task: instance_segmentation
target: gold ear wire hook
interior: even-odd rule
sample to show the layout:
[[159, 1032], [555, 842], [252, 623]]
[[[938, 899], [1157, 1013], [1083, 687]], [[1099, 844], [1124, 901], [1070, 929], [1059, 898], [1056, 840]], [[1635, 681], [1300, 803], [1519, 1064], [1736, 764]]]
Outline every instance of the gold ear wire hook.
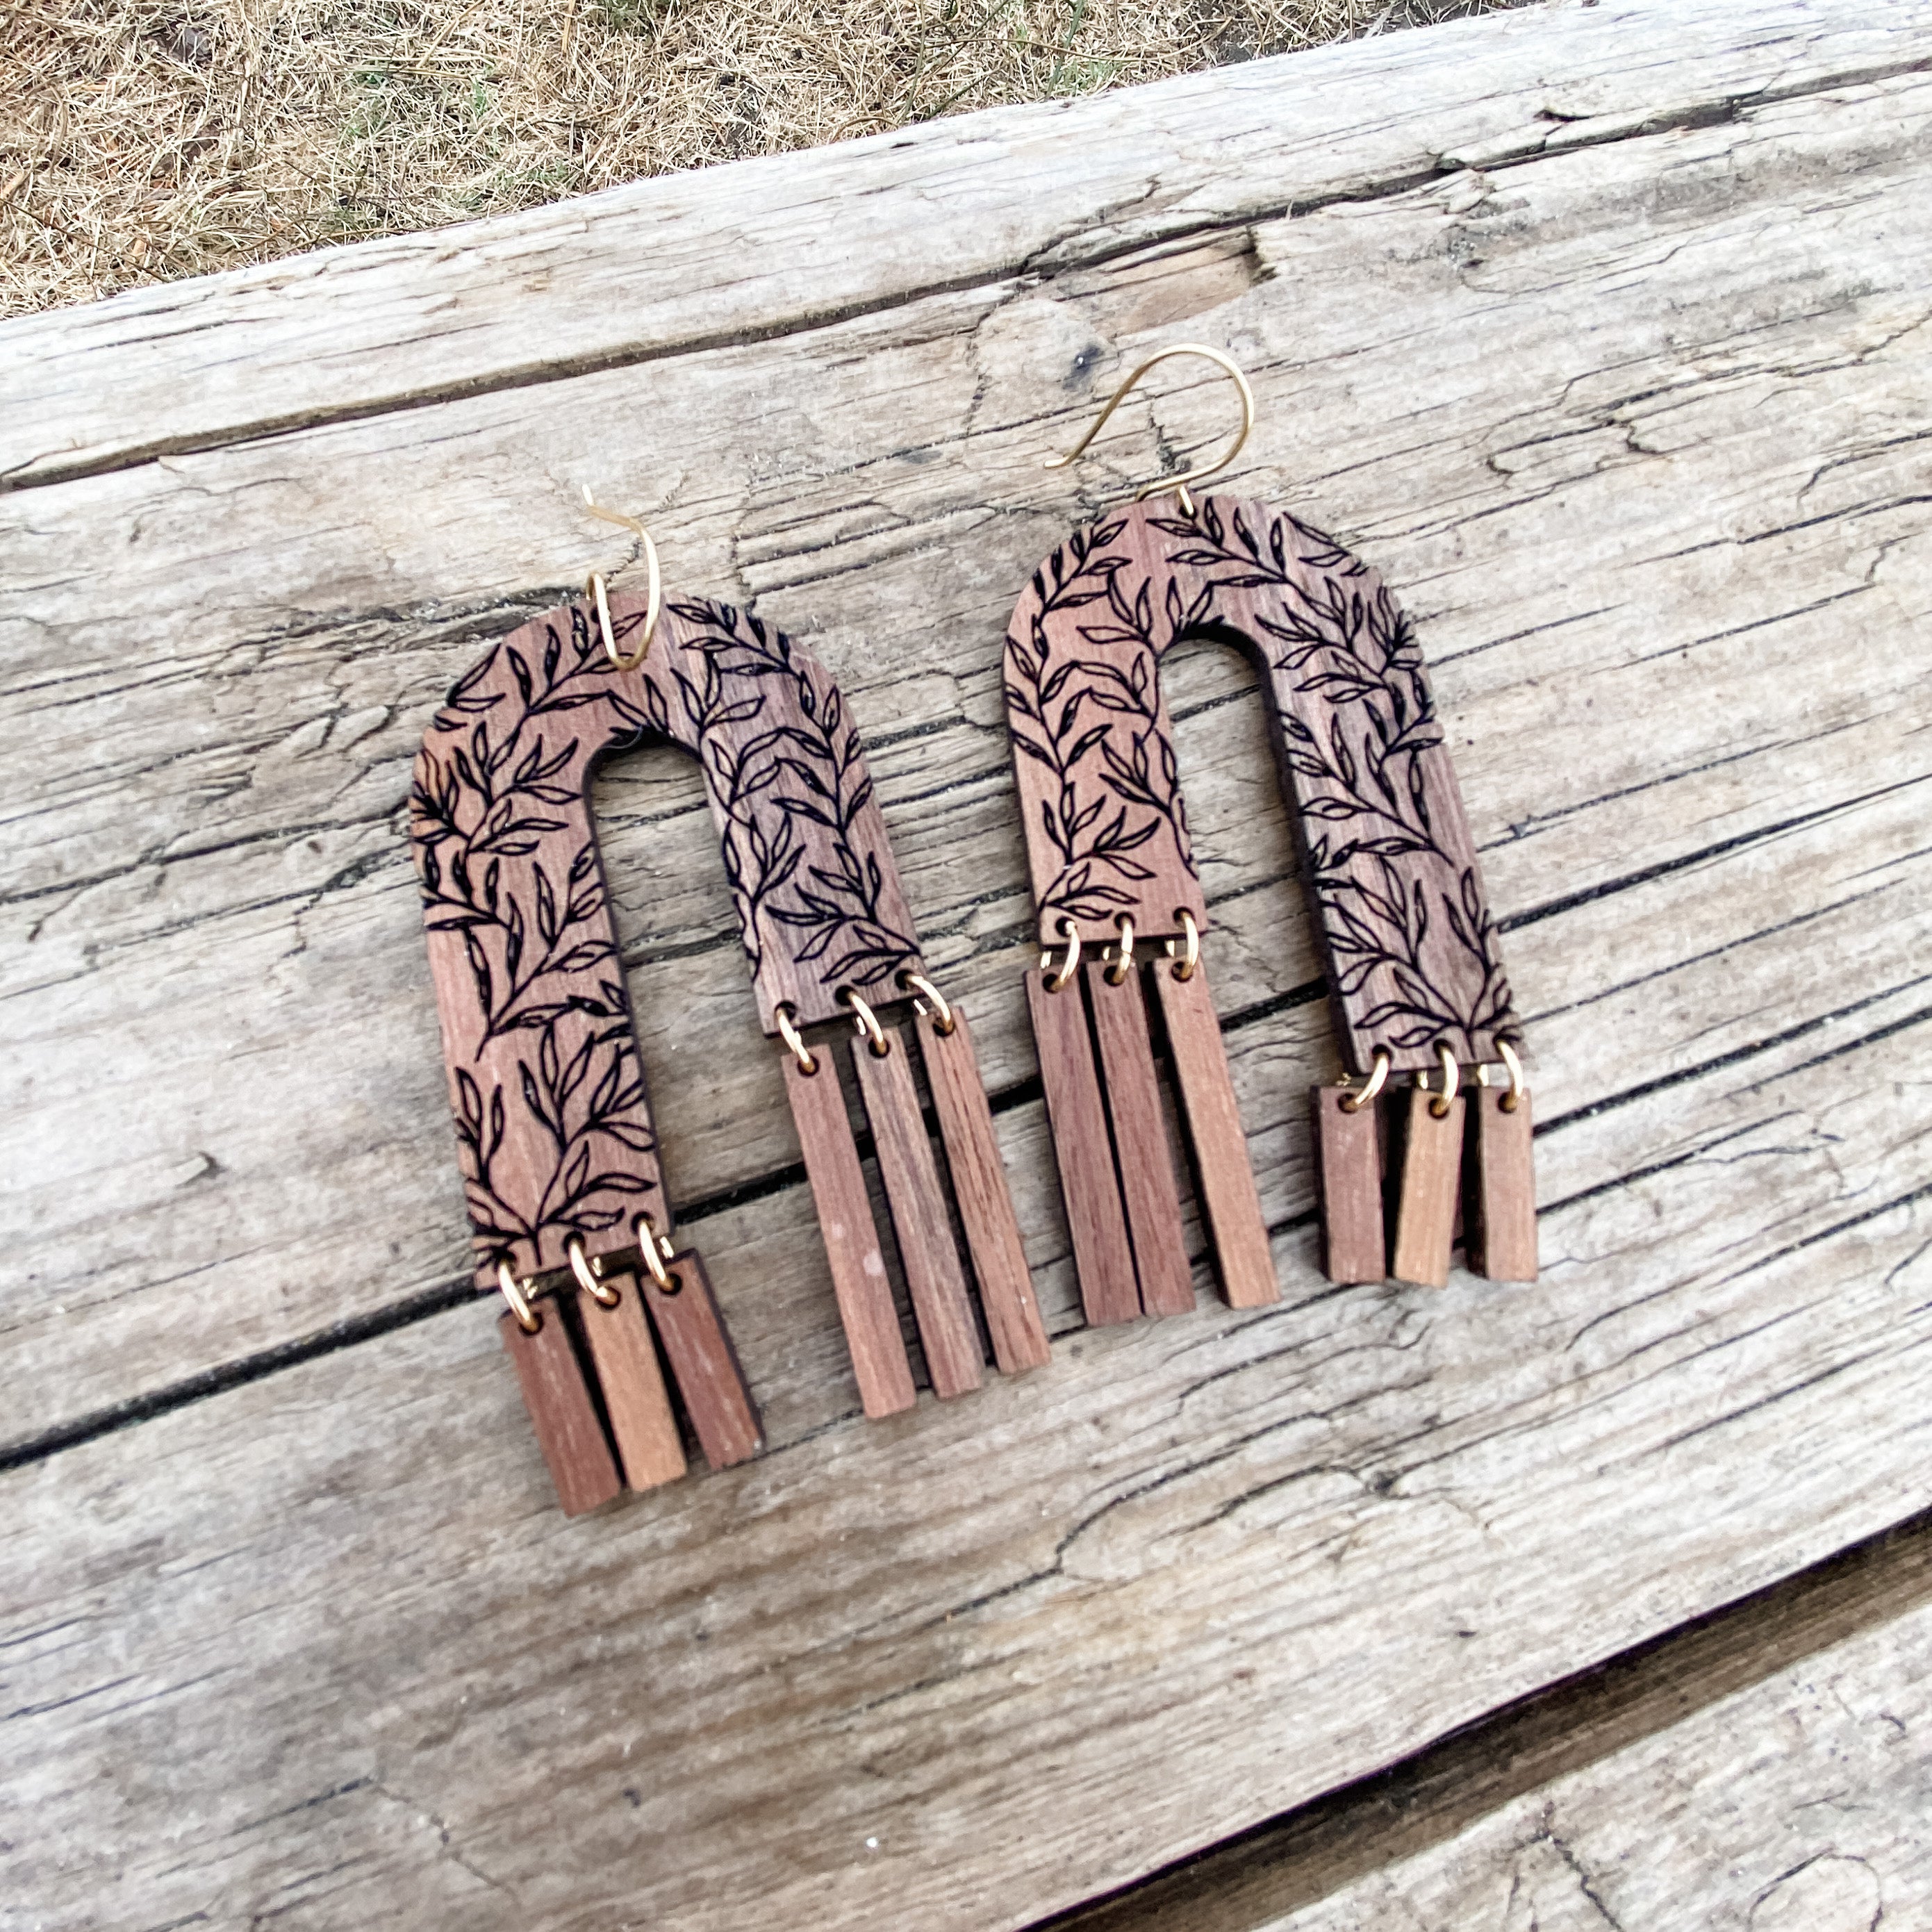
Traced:
[[659, 620], [662, 605], [660, 566], [656, 548], [645, 525], [638, 519], [598, 505], [588, 485], [582, 486], [585, 506], [590, 514], [603, 520], [633, 530], [642, 542], [648, 571], [647, 608], [642, 642], [628, 657], [620, 652], [614, 640], [604, 578], [602, 572], [592, 572], [586, 585], [586, 594], [593, 598], [604, 650], [613, 667], [621, 671], [634, 670], [644, 662]]
[[1142, 364], [1120, 386], [1076, 447], [1064, 455], [1044, 459], [1042, 467], [1053, 469], [1070, 464], [1088, 448], [1117, 408], [1153, 368], [1166, 359], [1178, 356], [1196, 356], [1212, 362], [1232, 379], [1240, 395], [1243, 413], [1242, 424], [1231, 446], [1216, 460], [1149, 484], [1136, 493], [1135, 502], [1169, 490], [1176, 493], [1184, 514], [1192, 517], [1195, 506], [1187, 486], [1220, 472], [1233, 463], [1244, 446], [1255, 422], [1255, 404], [1252, 390], [1242, 370], [1225, 352], [1206, 345], [1183, 344], [1163, 349]]

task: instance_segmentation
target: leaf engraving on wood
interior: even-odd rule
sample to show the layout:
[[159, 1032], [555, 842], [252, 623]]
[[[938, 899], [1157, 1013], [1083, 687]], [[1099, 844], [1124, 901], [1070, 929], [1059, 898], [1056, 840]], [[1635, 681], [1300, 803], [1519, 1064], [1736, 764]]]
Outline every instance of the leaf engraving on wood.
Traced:
[[[606, 1237], [647, 1210], [662, 1230], [670, 1222], [589, 802], [590, 775], [599, 759], [653, 734], [693, 752], [701, 765], [764, 1030], [774, 1034], [781, 1004], [806, 1024], [839, 1016], [842, 988], [875, 988], [921, 963], [857, 734], [824, 668], [763, 620], [720, 604], [682, 599], [668, 606], [642, 668], [616, 670], [585, 604], [548, 612], [500, 641], [454, 688], [425, 736], [411, 793], [411, 827], [482, 1288], [502, 1258], [523, 1276], [562, 1266], [570, 1236]], [[640, 599], [612, 599], [613, 628], [622, 648], [644, 620]]]
[[1364, 1075], [1382, 1046], [1399, 1072], [1430, 1066], [1439, 1040], [1466, 1063], [1494, 1060], [1498, 1033], [1514, 1030], [1510, 997], [1453, 770], [1409, 620], [1370, 568], [1324, 534], [1262, 502], [1216, 496], [1201, 500], [1192, 519], [1167, 500], [1133, 506], [1073, 535], [1040, 566], [1016, 608], [1005, 649], [1005, 692], [1040, 934], [1051, 945], [1070, 919], [1088, 943], [1105, 944], [1124, 914], [1144, 940], [1178, 932], [1181, 911], [1207, 924], [1158, 669], [1163, 653], [1187, 638], [1216, 636], [1242, 647], [1264, 671], [1279, 766], [1300, 829], [1306, 880], [1323, 941], [1344, 1059]]

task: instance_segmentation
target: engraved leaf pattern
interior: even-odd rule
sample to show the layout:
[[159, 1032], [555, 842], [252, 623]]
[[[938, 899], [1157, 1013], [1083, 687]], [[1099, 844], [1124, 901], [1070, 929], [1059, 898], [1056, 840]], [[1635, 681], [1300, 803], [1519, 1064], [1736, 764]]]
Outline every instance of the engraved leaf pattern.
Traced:
[[1334, 994], [1358, 1038], [1412, 1054], [1444, 1039], [1466, 1060], [1493, 1057], [1493, 1040], [1515, 1024], [1494, 928], [1466, 840], [1439, 825], [1446, 758], [1420, 650], [1407, 616], [1364, 563], [1322, 532], [1264, 506], [1208, 497], [1192, 516], [1138, 510], [1078, 533], [1036, 572], [1006, 642], [1006, 701], [1017, 757], [1036, 767], [1028, 841], [1050, 854], [1054, 877], [1040, 899], [1048, 932], [1058, 916], [1101, 920], [1141, 904], [1133, 886], [1168, 850], [1196, 869], [1171, 745], [1159, 715], [1155, 668], [1165, 651], [1188, 634], [1239, 634], [1268, 670], [1281, 759], [1295, 792], [1310, 890], [1324, 931]]
[[[599, 1233], [626, 1222], [656, 1189], [656, 1148], [586, 790], [590, 768], [603, 753], [654, 733], [696, 754], [703, 767], [753, 979], [775, 958], [809, 970], [827, 987], [874, 988], [919, 960], [876, 814], [860, 743], [836, 684], [778, 630], [727, 606], [677, 603], [641, 674], [615, 673], [581, 605], [555, 611], [502, 641], [459, 681], [433, 721], [418, 760], [410, 800], [411, 834], [428, 932], [458, 959], [440, 987], [461, 1165], [483, 1280], [505, 1258], [521, 1272], [557, 1264], [568, 1234]], [[620, 615], [614, 626], [620, 646], [641, 618]]]
[[646, 721], [614, 688], [600, 644], [575, 610], [554, 615], [499, 646], [460, 680], [433, 722], [417, 762], [410, 799], [411, 834], [428, 931], [459, 940], [474, 1004], [443, 1018], [452, 1060], [452, 1102], [468, 1205], [482, 1275], [504, 1258], [523, 1271], [548, 1264], [565, 1238], [614, 1228], [655, 1190], [655, 1148], [628, 1007], [584, 790], [588, 769], [598, 753], [638, 737]]

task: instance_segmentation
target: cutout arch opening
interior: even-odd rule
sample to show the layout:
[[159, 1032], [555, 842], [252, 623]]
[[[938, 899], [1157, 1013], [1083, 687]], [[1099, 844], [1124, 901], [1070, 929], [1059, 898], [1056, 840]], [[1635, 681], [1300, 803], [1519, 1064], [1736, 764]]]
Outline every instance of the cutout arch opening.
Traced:
[[1285, 512], [1250, 499], [1200, 497], [1191, 517], [1168, 498], [1136, 502], [1077, 532], [1042, 563], [1016, 609], [1005, 653], [1008, 710], [1042, 944], [1052, 946], [1069, 926], [1088, 947], [1110, 944], [1124, 916], [1150, 940], [1175, 934], [1184, 913], [1208, 930], [1160, 665], [1175, 646], [1206, 634], [1235, 645], [1257, 665], [1280, 780], [1293, 824], [1345, 1070], [1365, 1077], [1383, 1049], [1396, 1072], [1428, 1072], [1444, 1042], [1464, 1065], [1492, 1061], [1516, 1028], [1470, 833], [1410, 622], [1375, 571], [1342, 545]]

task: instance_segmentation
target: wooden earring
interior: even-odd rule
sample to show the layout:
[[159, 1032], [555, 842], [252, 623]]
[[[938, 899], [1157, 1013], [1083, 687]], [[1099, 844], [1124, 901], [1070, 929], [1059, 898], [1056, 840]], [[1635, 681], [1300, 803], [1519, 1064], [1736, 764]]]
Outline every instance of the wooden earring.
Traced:
[[910, 1058], [914, 1038], [997, 1364], [1009, 1373], [1046, 1361], [1048, 1352], [964, 1012], [926, 975], [859, 742], [838, 688], [818, 662], [758, 617], [706, 599], [662, 600], [656, 548], [640, 524], [590, 507], [638, 532], [650, 572], [646, 596], [621, 596], [593, 575], [584, 598], [537, 617], [500, 641], [457, 683], [424, 736], [411, 796], [411, 825], [481, 1288], [505, 1297], [501, 1328], [562, 1507], [571, 1514], [681, 1474], [685, 1459], [668, 1390], [673, 1387], [712, 1467], [744, 1461], [761, 1447], [760, 1420], [698, 1255], [676, 1244], [588, 800], [592, 767], [650, 735], [685, 747], [700, 763], [765, 1034], [785, 1042], [785, 1078], [866, 1412], [880, 1415], [913, 1404], [914, 1380], [831, 1042], [806, 1036], [836, 1022], [863, 1045], [849, 1060], [872, 1136], [930, 1378], [941, 1396], [978, 1385], [982, 1360], [979, 1330]]
[[[1061, 465], [1078, 456], [1149, 368], [1172, 356], [1204, 356], [1234, 380], [1244, 405], [1241, 430], [1220, 458], [1142, 489], [1132, 505], [1076, 533], [1041, 564], [1016, 605], [1005, 648], [1006, 699], [1043, 958], [1027, 982], [1046, 1099], [1088, 1318], [1100, 1323], [1192, 1306], [1143, 983], [1150, 992], [1193, 1168], [1211, 1257], [1231, 1306], [1263, 1306], [1278, 1292], [1202, 955], [1210, 920], [1194, 864], [1159, 662], [1175, 644], [1204, 636], [1236, 644], [1263, 672], [1280, 779], [1291, 800], [1346, 1076], [1312, 1095], [1324, 1268], [1334, 1280], [1445, 1282], [1460, 1190], [1470, 1264], [1497, 1280], [1535, 1278], [1530, 1112], [1514, 1010], [1457, 787], [1409, 622], [1376, 574], [1330, 538], [1258, 501], [1193, 496], [1189, 487], [1232, 463], [1253, 423], [1253, 398], [1239, 368], [1218, 350], [1176, 344], [1135, 370]], [[1394, 1078], [1408, 1082], [1407, 1107], [1385, 1115], [1384, 1093]]]

